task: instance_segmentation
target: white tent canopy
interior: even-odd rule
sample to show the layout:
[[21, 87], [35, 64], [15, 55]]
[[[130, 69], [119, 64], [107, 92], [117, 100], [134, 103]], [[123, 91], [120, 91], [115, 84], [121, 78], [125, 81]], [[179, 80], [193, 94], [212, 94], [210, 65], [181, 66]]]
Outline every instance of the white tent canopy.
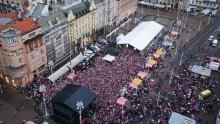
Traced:
[[196, 121], [188, 117], [187, 117], [175, 112], [172, 112], [171, 116], [168, 122], [170, 124], [196, 124]]
[[118, 42], [124, 38], [125, 36], [121, 33], [120, 35], [116, 37], [116, 42]]
[[140, 1], [139, 4], [141, 4], [149, 6], [154, 6], [154, 3], [144, 1]]
[[117, 44], [129, 44], [135, 48], [141, 51], [145, 49], [148, 44], [154, 39], [154, 37], [158, 35], [158, 33], [160, 33], [163, 28], [163, 26], [153, 21], [146, 21], [141, 23], [125, 36], [124, 38], [117, 42]]
[[210, 76], [211, 74], [211, 69], [207, 68], [201, 66], [193, 65], [192, 70], [192, 72], [202, 75], [206, 76]]
[[86, 57], [81, 54], [83, 53], [81, 53], [73, 59], [71, 61], [71, 65], [70, 63], [70, 62], [69, 62], [62, 67], [54, 73], [48, 77], [49, 80], [53, 82], [54, 82], [64, 74], [70, 70], [70, 68], [73, 68], [74, 67], [86, 58]]
[[102, 58], [107, 61], [111, 62], [115, 60], [115, 56], [113, 56], [109, 54], [106, 55]]

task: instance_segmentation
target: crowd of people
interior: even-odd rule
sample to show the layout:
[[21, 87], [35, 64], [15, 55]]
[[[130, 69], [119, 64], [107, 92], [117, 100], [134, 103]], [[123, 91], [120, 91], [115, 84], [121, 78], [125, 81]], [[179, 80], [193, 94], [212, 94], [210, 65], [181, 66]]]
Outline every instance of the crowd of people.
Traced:
[[[72, 81], [66, 78], [67, 74], [58, 79], [55, 83], [47, 83], [45, 76], [41, 76], [37, 81], [29, 86], [30, 98], [34, 97], [38, 104], [42, 101], [42, 97], [44, 97], [49, 105], [51, 99], [68, 84], [75, 84], [85, 86], [98, 95], [94, 102], [98, 111], [92, 118], [91, 121], [98, 124], [109, 123], [122, 123], [145, 122], [147, 121], [151, 124], [166, 124], [172, 112], [174, 111], [194, 119], [199, 123], [204, 120], [203, 116], [208, 113], [214, 111], [214, 108], [220, 106], [220, 100], [219, 96], [215, 95], [207, 100], [201, 101], [198, 96], [201, 91], [207, 89], [211, 90], [214, 95], [216, 91], [215, 87], [217, 84], [215, 79], [208, 77], [203, 78], [199, 75], [192, 73], [188, 68], [190, 65], [189, 60], [184, 61], [182, 65], [175, 68], [174, 75], [172, 79], [172, 83], [169, 88], [169, 75], [160, 70], [162, 70], [166, 67], [164, 63], [165, 58], [157, 59], [157, 67], [149, 72], [152, 76], [147, 79], [142, 80], [142, 84], [136, 90], [128, 86], [134, 78], [138, 77], [138, 71], [147, 72], [145, 65], [150, 55], [151, 57], [155, 51], [161, 47], [160, 41], [149, 49], [141, 53], [133, 48], [129, 47], [123, 47], [119, 49], [119, 54], [113, 62], [109, 62], [102, 59], [104, 51], [107, 46], [101, 48], [101, 52], [97, 54], [95, 58], [91, 60], [89, 67], [84, 69], [80, 69], [75, 72], [76, 76]], [[119, 97], [123, 97], [129, 100], [128, 104], [122, 105], [117, 104], [116, 102]], [[46, 86], [46, 90], [43, 94], [38, 90], [40, 85]], [[171, 58], [170, 57], [169, 49], [163, 48], [163, 50], [167, 51], [165, 57]], [[163, 97], [157, 95], [156, 98], [151, 96], [152, 92], [156, 94], [160, 93]], [[126, 92], [122, 94], [122, 89], [125, 88]]]

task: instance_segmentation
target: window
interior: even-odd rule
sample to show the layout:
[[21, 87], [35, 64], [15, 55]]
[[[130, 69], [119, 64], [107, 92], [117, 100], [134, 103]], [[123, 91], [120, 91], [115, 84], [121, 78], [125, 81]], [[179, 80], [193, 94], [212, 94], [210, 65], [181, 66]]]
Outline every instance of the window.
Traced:
[[22, 59], [20, 57], [18, 60], [19, 64], [23, 63], [22, 62]]
[[31, 52], [34, 50], [33, 43], [30, 43], [29, 46], [30, 53]]
[[45, 58], [43, 56], [42, 58], [42, 63], [46, 62], [45, 61]]
[[38, 57], [39, 53], [38, 49], [37, 51], [36, 49], [36, 55], [35, 53], [36, 57]]
[[30, 34], [29, 33], [29, 38], [33, 38], [35, 36], [35, 32], [34, 32]]
[[35, 58], [34, 54], [31, 54], [31, 59], [34, 59]]
[[34, 62], [33, 64], [32, 62], [32, 67], [33, 69], [36, 68], [36, 62]]
[[43, 40], [41, 38], [39, 41], [40, 46], [44, 45], [43, 44]]
[[43, 49], [40, 50], [42, 55], [44, 53], [44, 49]]
[[41, 59], [37, 60], [37, 65], [40, 65], [41, 63]]
[[4, 43], [7, 44], [13, 44], [17, 42], [17, 40], [13, 38], [8, 38], [4, 40]]

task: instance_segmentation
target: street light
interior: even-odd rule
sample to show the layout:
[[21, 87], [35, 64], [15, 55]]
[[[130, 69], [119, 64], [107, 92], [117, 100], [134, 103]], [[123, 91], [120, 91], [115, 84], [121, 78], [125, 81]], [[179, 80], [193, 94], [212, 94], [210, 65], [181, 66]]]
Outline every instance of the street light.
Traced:
[[199, 23], [198, 31], [200, 31], [202, 19], [200, 19], [200, 25]]
[[143, 5], [142, 3], [142, 8], [141, 15], [141, 19], [143, 19]]
[[77, 105], [76, 103], [77, 108], [79, 111], [79, 116], [80, 124], [82, 124], [82, 109], [84, 108], [83, 103], [82, 101], [77, 101]]
[[211, 15], [210, 13], [207, 24], [208, 26], [210, 19]]
[[[127, 92], [127, 88], [126, 87], [122, 87], [121, 91], [120, 89], [121, 95], [121, 97], [124, 97], [124, 94]], [[122, 124], [123, 124], [124, 111], [123, 107], [125, 106], [123, 104], [122, 107]], [[137, 90], [136, 89], [136, 91], [137, 91]]]
[[2, 95], [3, 93], [2, 86], [0, 84], [0, 91]]
[[187, 44], [189, 40], [190, 30], [191, 32], [190, 28], [188, 33], [187, 40]]
[[158, 10], [157, 16], [159, 16], [159, 7]]
[[187, 10], [186, 20], [185, 21], [184, 28], [186, 28], [186, 24], [188, 15], [188, 11]]
[[[47, 111], [46, 100], [44, 97], [44, 95], [43, 96], [43, 102], [45, 111], [45, 115], [43, 117], [46, 119], [50, 118], [49, 117], [49, 115]], [[39, 90], [39, 92], [43, 93], [43, 95], [46, 91], [46, 87], [44, 85], [40, 85]]]

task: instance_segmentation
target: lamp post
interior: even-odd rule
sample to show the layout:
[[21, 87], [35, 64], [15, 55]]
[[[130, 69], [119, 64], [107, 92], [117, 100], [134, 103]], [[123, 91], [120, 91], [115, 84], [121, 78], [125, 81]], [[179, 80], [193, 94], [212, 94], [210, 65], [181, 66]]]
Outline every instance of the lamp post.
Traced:
[[186, 28], [186, 24], [188, 15], [188, 11], [187, 10], [186, 20], [185, 21], [184, 28]]
[[84, 108], [83, 103], [82, 101], [77, 101], [77, 105], [76, 103], [77, 108], [79, 111], [79, 116], [80, 124], [82, 124], [82, 109]]
[[3, 94], [2, 85], [0, 85], [0, 90], [1, 94]]
[[157, 16], [159, 16], [159, 7], [158, 10]]
[[187, 38], [187, 42], [188, 44], [190, 33], [191, 29], [190, 31], [190, 28], [188, 34]]
[[[50, 118], [49, 117], [49, 115], [47, 111], [46, 100], [44, 97], [44, 95], [43, 96], [43, 102], [45, 111], [45, 115], [43, 117], [46, 119]], [[44, 85], [40, 85], [39, 90], [39, 92], [42, 92], [44, 94], [45, 91], [46, 93], [46, 87]]]
[[[126, 87], [122, 87], [121, 91], [120, 89], [121, 95], [121, 97], [124, 97], [124, 95], [127, 91]], [[122, 124], [123, 124], [124, 111], [124, 108], [123, 110], [124, 106], [123, 104], [122, 106]]]
[[142, 7], [141, 16], [141, 21], [143, 18], [143, 5], [142, 3]]
[[200, 31], [202, 20], [200, 18], [200, 25], [199, 23], [198, 31]]

